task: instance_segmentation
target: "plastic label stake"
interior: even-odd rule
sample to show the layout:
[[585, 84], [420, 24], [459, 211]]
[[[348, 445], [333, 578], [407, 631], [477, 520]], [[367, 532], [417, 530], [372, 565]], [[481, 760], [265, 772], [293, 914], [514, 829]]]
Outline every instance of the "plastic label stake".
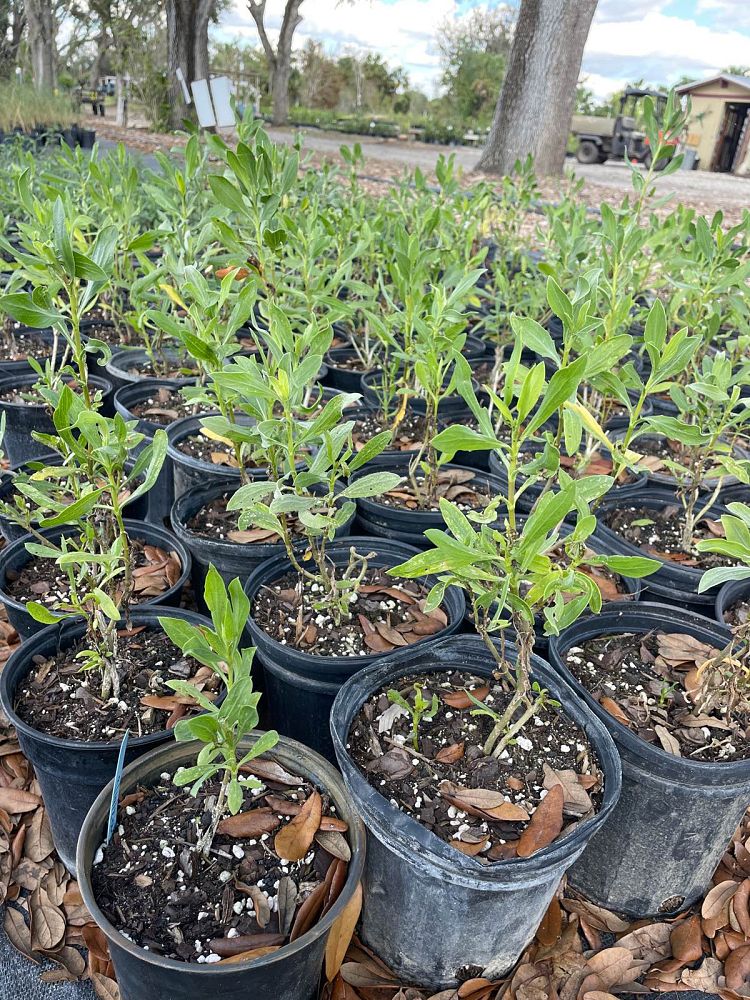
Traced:
[[122, 775], [124, 768], [125, 756], [130, 732], [128, 728], [124, 735], [121, 743], [113, 785], [108, 822], [107, 835], [105, 843], [109, 845], [114, 832], [117, 816], [117, 808]]

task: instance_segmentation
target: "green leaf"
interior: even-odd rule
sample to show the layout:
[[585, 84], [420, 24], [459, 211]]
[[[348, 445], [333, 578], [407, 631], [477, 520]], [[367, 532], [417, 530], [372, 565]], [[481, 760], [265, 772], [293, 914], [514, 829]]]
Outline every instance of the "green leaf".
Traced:
[[603, 565], [613, 572], [622, 576], [636, 579], [650, 575], [662, 567], [661, 561], [638, 556], [603, 555], [595, 560], [596, 564]]
[[37, 601], [32, 601], [25, 604], [26, 610], [33, 619], [43, 624], [56, 624], [68, 616], [62, 615], [55, 615]]
[[58, 196], [53, 205], [53, 243], [58, 260], [63, 266], [68, 277], [73, 278], [76, 271], [75, 266], [74, 253], [68, 232], [64, 206], [61, 198]]
[[354, 499], [381, 495], [396, 487], [403, 481], [403, 477], [391, 472], [376, 472], [362, 476], [350, 483], [339, 495], [345, 498]]
[[217, 174], [209, 174], [208, 180], [211, 191], [216, 200], [225, 207], [238, 214], [244, 214], [246, 210], [244, 199], [239, 189], [232, 184], [228, 179]]
[[715, 567], [706, 571], [702, 576], [698, 586], [698, 593], [703, 593], [712, 588], [730, 581], [750, 579], [750, 567]]
[[553, 339], [547, 330], [535, 321], [527, 318], [511, 315], [510, 320], [511, 326], [514, 332], [521, 340], [524, 346], [540, 356], [553, 361], [556, 367], [560, 367], [560, 359]]
[[90, 258], [75, 250], [73, 254], [74, 260], [75, 272], [75, 276], [85, 280], [100, 283], [107, 282], [109, 275]]
[[59, 313], [39, 307], [34, 302], [30, 294], [25, 293], [13, 293], [0, 297], [0, 309], [21, 324], [34, 328], [41, 329], [47, 328], [61, 321], [62, 317]]
[[204, 743], [214, 742], [221, 731], [216, 716], [203, 714], [192, 718], [179, 720], [176, 724], [174, 730], [175, 737], [179, 742], [194, 740], [199, 740]]
[[96, 598], [99, 606], [105, 615], [112, 621], [118, 621], [120, 618], [120, 611], [109, 596], [100, 587], [95, 587], [92, 592]]

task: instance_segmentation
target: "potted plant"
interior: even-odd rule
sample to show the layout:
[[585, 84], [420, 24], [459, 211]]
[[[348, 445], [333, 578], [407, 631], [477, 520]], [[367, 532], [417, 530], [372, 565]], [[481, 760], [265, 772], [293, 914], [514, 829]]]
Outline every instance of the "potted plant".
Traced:
[[[231, 498], [226, 509], [240, 511], [239, 528], [260, 527], [273, 531], [283, 541], [283, 553], [259, 566], [246, 583], [251, 602], [251, 615], [248, 624], [266, 673], [271, 710], [279, 728], [330, 755], [326, 718], [334, 695], [342, 679], [374, 655], [457, 627], [461, 602], [452, 591], [447, 595], [445, 609], [436, 609], [431, 619], [420, 610], [427, 591], [417, 584], [407, 594], [388, 579], [384, 568], [404, 558], [413, 549], [373, 539], [336, 539], [336, 534], [351, 520], [357, 498], [390, 489], [401, 477], [388, 471], [376, 471], [346, 482], [388, 443], [389, 432], [381, 433], [355, 455], [351, 440], [353, 421], [342, 420], [343, 396], [335, 396], [309, 421], [300, 421], [291, 402], [296, 379], [304, 384], [306, 373], [302, 368], [289, 372], [286, 384], [276, 380], [276, 397], [271, 383], [247, 384], [246, 396], [262, 400], [264, 392], [279, 414], [278, 419], [257, 424], [263, 435], [262, 447], [277, 478], [243, 485]], [[306, 456], [299, 468], [293, 463], [299, 455]], [[227, 371], [218, 377], [223, 381], [234, 377]], [[241, 362], [250, 371], [251, 361]]]
[[[655, 604], [641, 604], [636, 614], [624, 606], [610, 605], [599, 618], [579, 622], [550, 641], [550, 660], [563, 677], [572, 683], [613, 736], [623, 763], [623, 795], [617, 807], [587, 852], [570, 871], [569, 880], [592, 900], [637, 918], [681, 911], [703, 896], [711, 881], [713, 872], [750, 800], [750, 767], [745, 738], [748, 708], [746, 685], [747, 625], [739, 621], [731, 629], [690, 612]], [[731, 513], [720, 517], [725, 537], [698, 541], [698, 550], [727, 556], [735, 565], [716, 566], [704, 572], [699, 588], [707, 592], [724, 582], [748, 577], [750, 508], [742, 504], [730, 504]]]
[[[29, 363], [38, 377], [21, 378], [23, 388], [43, 383], [54, 395], [65, 381], [74, 385], [86, 404], [101, 403], [101, 389], [112, 392], [107, 382], [97, 384], [88, 372], [87, 345], [82, 338], [81, 319], [111, 278], [115, 227], [103, 227], [91, 241], [81, 235], [72, 212], [59, 197], [53, 202], [42, 203], [31, 194], [28, 170], [17, 181], [18, 196], [30, 219], [21, 228], [22, 242], [18, 248], [4, 240], [3, 247], [18, 262], [6, 294], [0, 296], [0, 310], [20, 323], [39, 329], [52, 329], [54, 334], [52, 356], [43, 369], [34, 358]], [[39, 416], [25, 399], [18, 398], [19, 376], [14, 375], [0, 381], [0, 400], [5, 399], [3, 408], [7, 415], [5, 445], [11, 463], [20, 464], [35, 457], [31, 432]], [[35, 402], [42, 407], [48, 403], [37, 389]], [[33, 292], [14, 290], [32, 283]], [[105, 345], [91, 343], [94, 352]]]
[[[488, 525], [489, 515], [465, 514], [444, 499], [441, 504], [449, 531], [427, 530], [433, 548], [390, 570], [396, 577], [438, 576], [425, 608], [438, 604], [447, 586], [461, 585], [471, 599], [479, 638], [447, 639], [425, 651], [402, 651], [364, 669], [343, 685], [332, 710], [331, 728], [337, 760], [370, 834], [366, 886], [391, 885], [399, 901], [388, 918], [377, 891], [366, 894], [362, 918], [362, 939], [379, 954], [388, 954], [402, 976], [441, 989], [457, 984], [467, 964], [488, 980], [502, 977], [526, 947], [562, 878], [610, 813], [619, 795], [619, 762], [598, 724], [564, 683], [533, 652], [535, 616], [543, 612], [546, 630], [554, 633], [589, 607], [597, 611], [602, 601], [598, 588], [582, 569], [587, 559], [582, 543], [593, 526], [582, 483], [571, 482], [557, 494], [547, 494], [522, 528], [511, 520], [516, 508], [509, 508], [503, 531]], [[566, 544], [566, 565], [547, 555], [558, 541], [557, 525], [573, 510], [581, 510], [578, 526]], [[637, 575], [650, 569], [645, 560], [625, 566], [605, 556], [592, 560]], [[483, 934], [466, 937], [466, 920], [482, 922]], [[515, 642], [494, 636], [509, 624]], [[548, 759], [563, 763], [562, 772], [552, 768]]]
[[615, 504], [612, 499], [605, 500], [601, 506], [600, 529], [602, 536], [625, 552], [642, 551], [661, 560], [662, 567], [649, 581], [648, 589], [668, 603], [699, 610], [709, 607], [715, 597], [698, 591], [702, 569], [710, 568], [715, 559], [696, 547], [698, 542], [709, 537], [718, 512], [714, 506], [726, 476], [747, 482], [750, 468], [743, 452], [736, 451], [735, 438], [747, 424], [749, 411], [740, 397], [745, 377], [733, 373], [730, 361], [722, 352], [703, 360], [693, 381], [681, 386], [673, 384], [670, 391], [678, 410], [679, 416], [656, 415], [646, 419], [639, 430], [628, 438], [626, 445], [636, 452], [656, 451], [663, 466], [669, 471], [673, 487], [671, 492], [663, 491], [670, 481], [663, 477], [660, 489], [649, 489], [632, 496], [627, 504]]
[[[309, 750], [272, 732], [257, 733], [259, 693], [253, 691], [251, 671], [254, 650], [242, 646], [249, 604], [237, 579], [226, 589], [217, 571], [208, 572], [204, 599], [211, 610], [213, 627], [164, 618], [160, 623], [187, 656], [195, 657], [217, 675], [227, 697], [217, 706], [182, 681], [171, 682], [175, 689], [201, 701], [205, 713], [177, 724], [177, 743], [144, 758], [124, 772], [119, 788], [106, 788], [89, 813], [79, 841], [78, 868], [82, 898], [108, 940], [123, 1000], [136, 1000], [146, 989], [155, 995], [196, 996], [211, 988], [232, 999], [263, 992], [294, 1000], [313, 996], [325, 957], [328, 978], [335, 977], [354, 928], [361, 899], [360, 879], [364, 857], [364, 833], [334, 770]], [[111, 879], [114, 866], [121, 870], [134, 836], [153, 845], [153, 860], [130, 879]], [[117, 833], [107, 837], [107, 819], [112, 795], [119, 798]], [[158, 929], [153, 919], [161, 912], [166, 916]]]

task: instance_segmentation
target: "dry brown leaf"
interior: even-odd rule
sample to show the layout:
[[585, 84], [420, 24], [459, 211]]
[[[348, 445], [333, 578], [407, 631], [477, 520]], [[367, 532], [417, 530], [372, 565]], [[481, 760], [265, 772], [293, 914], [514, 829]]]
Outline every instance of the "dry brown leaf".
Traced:
[[119, 987], [116, 981], [99, 973], [93, 973], [91, 976], [91, 981], [95, 991], [100, 1000], [120, 1000], [121, 996]]
[[728, 912], [728, 906], [729, 902], [739, 887], [737, 882], [726, 880], [711, 888], [706, 895], [701, 906], [701, 915], [704, 920], [714, 921], [726, 915], [725, 922], [717, 926], [723, 926], [729, 921]]
[[363, 896], [362, 885], [359, 881], [353, 894], [331, 927], [325, 951], [325, 971], [326, 977], [330, 983], [339, 972], [350, 944], [361, 912]]
[[562, 786], [564, 797], [563, 811], [565, 815], [578, 818], [585, 815], [593, 809], [593, 805], [589, 796], [578, 780], [578, 775], [573, 769], [554, 770], [545, 762], [543, 766], [543, 786], [549, 790], [556, 785]]
[[724, 972], [727, 988], [735, 990], [739, 990], [750, 981], [750, 944], [744, 944], [731, 952], [724, 962]]
[[699, 959], [703, 953], [703, 937], [701, 929], [700, 918], [695, 914], [680, 923], [673, 926], [670, 937], [673, 956], [686, 964], [691, 964]]
[[277, 834], [274, 841], [274, 848], [279, 857], [291, 861], [301, 860], [307, 852], [313, 841], [320, 824], [322, 813], [322, 800], [317, 790], [314, 788], [299, 813], [284, 827]]
[[10, 814], [25, 813], [37, 808], [42, 802], [41, 797], [28, 791], [10, 786], [0, 787], [0, 807]]
[[681, 756], [680, 745], [678, 740], [664, 727], [659, 725], [654, 725], [654, 732], [658, 739], [663, 749], [668, 753], [677, 756]]
[[604, 696], [599, 699], [600, 705], [612, 716], [619, 722], [626, 726], [631, 726], [631, 721], [622, 708], [610, 697]]
[[31, 895], [29, 900], [32, 930], [32, 946], [34, 950], [43, 951], [54, 950], [64, 938], [66, 924], [62, 912], [55, 906], [51, 904], [46, 893], [39, 886]]
[[434, 760], [439, 763], [446, 764], [452, 764], [463, 758], [465, 750], [465, 744], [462, 740], [461, 742], [452, 744], [443, 748], [435, 754]]
[[267, 807], [260, 807], [252, 810], [227, 817], [220, 822], [218, 828], [218, 834], [241, 838], [257, 838], [266, 833], [270, 833], [276, 830], [281, 822], [271, 809]]
[[633, 955], [629, 949], [618, 946], [614, 946], [605, 949], [589, 957], [588, 962], [588, 970], [600, 979], [605, 988], [615, 987], [627, 982], [632, 978], [630, 974], [633, 963]]
[[[473, 703], [465, 691], [454, 691], [452, 692], [439, 692], [440, 699], [446, 704], [453, 708], [461, 710], [471, 708]], [[476, 689], [471, 692], [472, 696], [479, 701], [483, 702], [489, 693], [489, 687], [485, 685]]]
[[719, 978], [722, 973], [722, 963], [710, 956], [705, 958], [700, 967], [694, 970], [686, 969], [682, 972], [679, 981], [690, 988], [709, 994], [717, 992], [719, 982]]
[[556, 943], [560, 936], [562, 928], [562, 910], [558, 898], [553, 898], [537, 930], [536, 935], [537, 940], [545, 947], [551, 947]]
[[540, 803], [532, 815], [529, 823], [522, 833], [517, 846], [518, 857], [529, 857], [538, 850], [553, 842], [562, 830], [563, 818], [564, 793], [561, 785], [555, 785]]
[[342, 834], [337, 831], [327, 831], [320, 829], [315, 833], [315, 841], [329, 853], [334, 857], [347, 862], [351, 860], [351, 850], [348, 843]]

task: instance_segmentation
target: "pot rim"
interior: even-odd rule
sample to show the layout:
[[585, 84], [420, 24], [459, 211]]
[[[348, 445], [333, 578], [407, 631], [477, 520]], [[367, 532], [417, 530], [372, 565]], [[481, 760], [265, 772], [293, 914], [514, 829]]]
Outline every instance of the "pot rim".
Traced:
[[[181, 573], [176, 583], [152, 600], [163, 600], [185, 585], [190, 576], [192, 565], [192, 557], [189, 550], [177, 536], [158, 524], [153, 524], [143, 519], [125, 517], [123, 523], [127, 534], [138, 542], [138, 531], [143, 525], [149, 530], [163, 535], [162, 541], [169, 541], [173, 547], [177, 549], [181, 564]], [[25, 603], [12, 597], [3, 590], [4, 582], [2, 575], [6, 565], [29, 541], [34, 539], [32, 533], [27, 533], [3, 548], [0, 553], [0, 602], [28, 615]], [[48, 533], [52, 537], [58, 532], [63, 533], [68, 529], [73, 529], [73, 525], [60, 525], [54, 528], [40, 529], [42, 534]], [[144, 607], [169, 606], [151, 604], [147, 601], [133, 607]], [[29, 560], [34, 557], [29, 553]]]
[[[286, 553], [282, 552], [264, 561], [252, 571], [244, 586], [244, 591], [251, 601], [251, 609], [248, 619], [248, 627], [262, 658], [268, 654], [266, 650], [272, 650], [275, 657], [283, 657], [291, 650], [321, 671], [327, 668], [334, 668], [345, 662], [355, 664], [360, 661], [364, 670], [373, 657], [379, 664], [385, 654], [375, 652], [358, 657], [338, 656], [318, 656], [283, 644], [266, 633], [257, 623], [253, 616], [252, 601], [263, 584], [281, 576], [291, 565]], [[328, 546], [328, 554], [352, 547], [374, 551], [382, 543], [384, 547], [396, 546], [404, 551], [393, 559], [406, 560], [420, 551], [404, 542], [359, 535], [353, 535], [335, 539]], [[450, 586], [445, 592], [461, 603], [456, 616], [456, 622], [462, 621], [465, 613], [465, 599], [463, 591], [458, 587]], [[434, 636], [429, 636], [409, 648], [422, 647], [436, 640]], [[257, 640], [258, 635], [268, 644], [265, 651]], [[445, 629], [453, 623], [450, 618]], [[383, 558], [390, 559], [389, 555], [384, 553]]]
[[[13, 701], [15, 690], [9, 692], [7, 679], [16, 663], [30, 658], [35, 652], [28, 647], [40, 645], [52, 637], [55, 632], [61, 633], [58, 640], [60, 647], [65, 640], [73, 641], [86, 630], [81, 618], [47, 626], [34, 635], [24, 640], [8, 659], [0, 676], [0, 706], [16, 730], [35, 740], [40, 740], [61, 749], [97, 752], [103, 750], [112, 750], [119, 745], [118, 741], [87, 741], [63, 738], [50, 735], [22, 720], [15, 711]], [[196, 624], [210, 625], [209, 619], [198, 612], [186, 609], [156, 606], [151, 605], [131, 611], [130, 620], [136, 621], [143, 616], [153, 620], [158, 629], [157, 618], [175, 615]], [[156, 740], [163, 742], [164, 736], [172, 733], [174, 726], [160, 731], [130, 738], [128, 746], [147, 746]]]
[[[101, 807], [106, 817], [111, 800], [113, 779], [98, 795], [86, 817], [79, 836], [76, 860], [79, 884], [85, 905], [99, 927], [116, 946], [139, 960], [160, 968], [206, 976], [237, 974], [251, 968], [264, 968], [293, 957], [314, 939], [321, 937], [330, 929], [349, 901], [363, 874], [366, 848], [366, 838], [364, 825], [356, 810], [346, 787], [333, 766], [303, 744], [279, 734], [279, 742], [266, 756], [274, 756], [280, 746], [282, 759], [286, 757], [285, 767], [295, 764], [313, 755], [315, 768], [305, 768], [314, 784], [320, 784], [335, 802], [338, 812], [346, 814], [350, 834], [352, 857], [349, 863], [346, 882], [335, 904], [315, 925], [293, 942], [283, 946], [276, 952], [258, 959], [224, 965], [183, 962], [153, 954], [126, 938], [103, 914], [96, 901], [90, 883], [90, 867], [84, 864], [84, 838], [93, 823], [93, 813]], [[141, 756], [123, 771], [120, 794], [128, 788], [129, 773], [147, 767], [166, 753], [181, 750], [185, 757], [201, 744], [194, 742], [162, 745]], [[255, 730], [241, 741], [241, 747], [260, 735], [261, 731]], [[342, 801], [350, 808], [340, 810]], [[319, 777], [320, 772], [326, 777], [323, 781]]]
[[[634, 613], [642, 615], [643, 625], [627, 625], [612, 629], [612, 633], [621, 632], [647, 632], [652, 630], [659, 614], [670, 620], [662, 622], [665, 629], [691, 627], [703, 632], [723, 633], [727, 641], [731, 635], [728, 627], [695, 611], [681, 609], [673, 606], [644, 601], [633, 604], [626, 602], [611, 602], [598, 615], [583, 618], [556, 636], [550, 637], [549, 654], [552, 667], [562, 675], [568, 685], [574, 688], [615, 738], [619, 751], [635, 758], [637, 762], [662, 775], [667, 768], [671, 780], [688, 780], [692, 778], [704, 783], [708, 772], [720, 770], [727, 776], [735, 772], [746, 781], [750, 773], [750, 758], [724, 761], [701, 761], [670, 754], [659, 746], [646, 742], [604, 710], [593, 697], [589, 690], [574, 677], [563, 661], [563, 657], [573, 644], [608, 633], [597, 629], [604, 619], [616, 624], [617, 617]], [[585, 634], [569, 636], [575, 630], [582, 630]]]
[[[331, 735], [338, 762], [346, 760], [345, 780], [368, 792], [367, 796], [358, 795], [353, 788], [357, 808], [378, 837], [386, 836], [388, 848], [412, 865], [419, 867], [423, 859], [438, 868], [446, 881], [470, 885], [493, 885], [505, 876], [521, 878], [560, 861], [584, 830], [591, 836], [605, 822], [619, 800], [621, 789], [621, 762], [613, 738], [604, 725], [588, 708], [571, 685], [537, 654], [532, 654], [532, 671], [549, 673], [552, 693], [561, 699], [566, 694], [565, 712], [587, 735], [596, 753], [605, 782], [601, 808], [583, 823], [576, 823], [565, 833], [527, 858], [517, 857], [500, 861], [488, 866], [453, 849], [420, 823], [396, 807], [366, 781], [346, 748], [350, 726], [365, 700], [379, 688], [397, 678], [417, 673], [426, 675], [442, 673], [449, 669], [438, 664], [430, 667], [416, 667], [412, 661], [404, 661], [400, 652], [371, 664], [346, 681], [336, 697], [331, 713]], [[488, 652], [479, 636], [460, 635], [446, 637], [432, 644], [431, 651], [453, 646], [468, 660], [472, 655], [484, 661], [467, 663], [466, 670], [492, 673], [492, 666]], [[368, 693], [348, 710], [343, 708], [349, 689], [355, 685], [359, 688], [367, 686]], [[367, 801], [371, 793], [378, 796], [385, 814], [395, 813], [397, 822], [387, 822]], [[346, 737], [340, 734], [333, 720], [345, 712]], [[506, 651], [515, 654], [515, 644], [506, 639]], [[607, 761], [611, 772], [607, 775]], [[570, 711], [571, 701], [575, 707]]]

